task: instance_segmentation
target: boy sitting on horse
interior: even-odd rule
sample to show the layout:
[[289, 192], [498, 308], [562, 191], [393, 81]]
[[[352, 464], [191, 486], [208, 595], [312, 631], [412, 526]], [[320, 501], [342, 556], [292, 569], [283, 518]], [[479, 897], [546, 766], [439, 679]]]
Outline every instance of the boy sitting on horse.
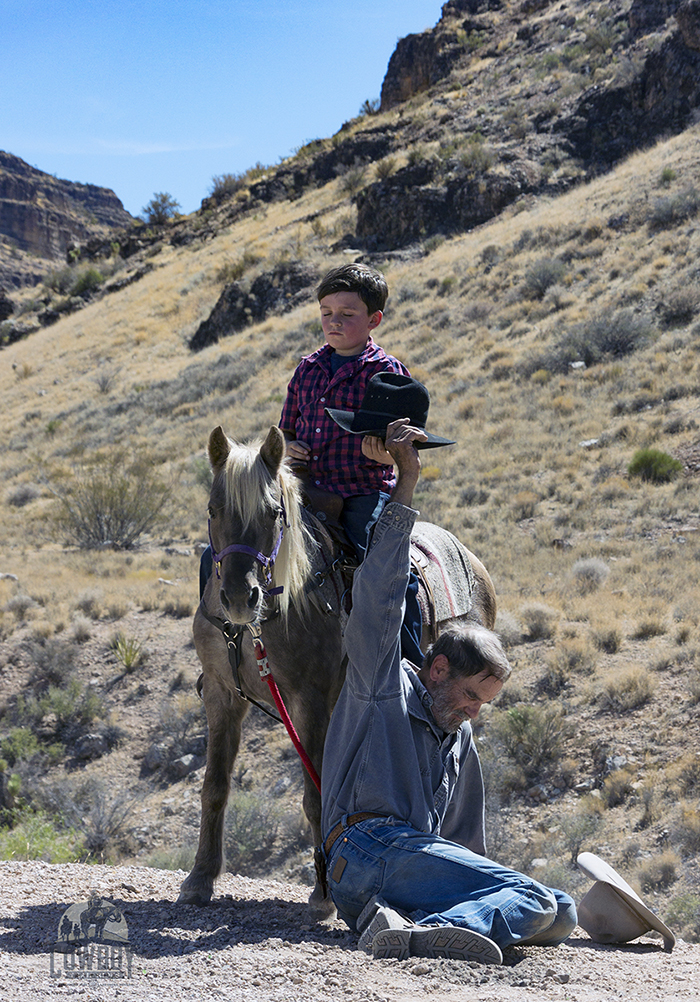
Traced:
[[361, 405], [371, 377], [380, 371], [409, 375], [408, 368], [374, 342], [371, 334], [381, 323], [388, 294], [387, 282], [381, 273], [363, 264], [350, 264], [330, 271], [323, 279], [317, 291], [325, 344], [313, 353], [302, 358], [290, 381], [279, 424], [285, 438], [287, 456], [313, 490], [328, 492], [331, 511], [341, 509], [339, 520], [361, 559], [366, 547], [367, 528], [378, 518], [395, 483], [393, 462], [379, 439], [349, 434], [332, 419], [326, 409], [356, 410]]
[[[313, 493], [313, 507], [324, 507], [337, 517], [361, 561], [365, 553], [368, 531], [379, 517], [396, 482], [392, 458], [385, 449], [378, 427], [386, 428], [387, 422], [368, 421], [354, 428], [336, 418], [361, 410], [368, 414], [387, 409], [386, 404], [395, 386], [413, 382], [407, 368], [373, 341], [372, 332], [380, 325], [389, 291], [381, 272], [362, 264], [351, 264], [331, 270], [323, 279], [317, 291], [325, 344], [312, 354], [302, 358], [291, 379], [279, 424], [287, 443], [286, 450], [289, 460]], [[417, 599], [417, 579], [413, 575], [407, 595], [407, 615], [401, 643], [406, 657], [419, 664], [421, 622]], [[325, 492], [326, 500], [318, 503], [319, 492]]]

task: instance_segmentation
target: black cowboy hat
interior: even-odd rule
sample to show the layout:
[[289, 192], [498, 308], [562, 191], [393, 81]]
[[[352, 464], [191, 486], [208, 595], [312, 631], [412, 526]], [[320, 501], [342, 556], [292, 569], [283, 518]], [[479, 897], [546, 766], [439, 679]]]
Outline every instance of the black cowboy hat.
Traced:
[[[361, 406], [356, 412], [329, 408], [325, 411], [341, 427], [352, 434], [369, 435], [385, 439], [388, 424], [396, 419], [408, 417], [412, 425], [425, 431], [430, 399], [427, 388], [417, 380], [399, 373], [379, 372], [370, 378]], [[413, 444], [419, 449], [455, 444], [456, 442], [427, 433], [427, 441], [417, 441]]]

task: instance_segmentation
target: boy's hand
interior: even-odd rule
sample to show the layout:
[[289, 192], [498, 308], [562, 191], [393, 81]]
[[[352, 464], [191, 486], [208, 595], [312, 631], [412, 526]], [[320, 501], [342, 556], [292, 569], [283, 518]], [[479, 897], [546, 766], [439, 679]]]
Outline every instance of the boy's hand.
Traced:
[[374, 436], [364, 436], [362, 440], [362, 452], [365, 457], [378, 463], [384, 465], [392, 465], [394, 462], [391, 455], [385, 447], [382, 439]]
[[286, 445], [286, 454], [289, 458], [298, 462], [307, 462], [310, 454], [310, 446], [305, 442], [298, 440], [287, 440]]

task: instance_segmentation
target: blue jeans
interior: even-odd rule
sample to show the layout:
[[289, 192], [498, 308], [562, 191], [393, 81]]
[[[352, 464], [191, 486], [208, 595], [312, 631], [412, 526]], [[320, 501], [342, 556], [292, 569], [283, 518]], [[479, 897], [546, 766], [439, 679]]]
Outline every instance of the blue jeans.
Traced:
[[347, 828], [332, 847], [327, 863], [330, 892], [340, 916], [353, 929], [359, 912], [372, 897], [379, 897], [418, 924], [449, 924], [468, 928], [492, 939], [502, 948], [515, 943], [535, 943], [539, 945], [557, 945], [569, 936], [576, 924], [576, 912], [573, 900], [564, 892], [548, 888], [523, 874], [506, 868], [455, 843], [419, 831], [394, 818], [372, 818]]

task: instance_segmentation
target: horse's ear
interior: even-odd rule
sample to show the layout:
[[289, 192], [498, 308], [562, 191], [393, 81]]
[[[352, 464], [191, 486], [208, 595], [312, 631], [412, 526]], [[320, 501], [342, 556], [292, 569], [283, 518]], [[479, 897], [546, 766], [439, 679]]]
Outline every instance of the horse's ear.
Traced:
[[217, 472], [225, 463], [230, 450], [230, 443], [221, 426], [217, 426], [211, 433], [209, 438], [208, 449], [210, 463], [213, 471]]
[[267, 436], [260, 450], [261, 457], [273, 476], [276, 477], [279, 470], [285, 454], [285, 442], [283, 434], [277, 426], [271, 426]]

